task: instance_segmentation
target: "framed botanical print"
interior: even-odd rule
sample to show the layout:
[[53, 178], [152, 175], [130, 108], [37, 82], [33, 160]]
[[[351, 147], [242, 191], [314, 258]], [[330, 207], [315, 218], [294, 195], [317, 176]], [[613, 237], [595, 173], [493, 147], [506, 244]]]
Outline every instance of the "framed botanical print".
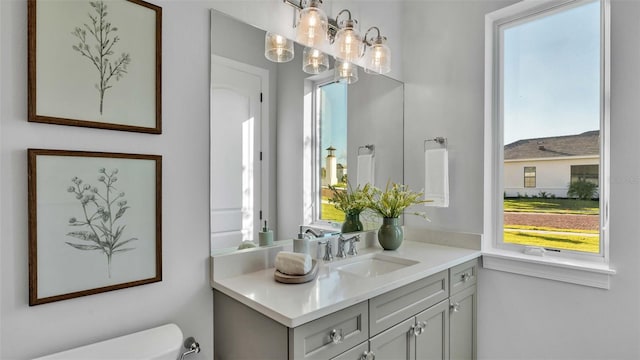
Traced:
[[162, 9], [158, 6], [139, 0], [28, 0], [28, 120], [35, 122], [161, 134], [161, 49]]
[[36, 305], [160, 281], [162, 277], [161, 225], [162, 157], [155, 155], [28, 149], [29, 262], [29, 305]]

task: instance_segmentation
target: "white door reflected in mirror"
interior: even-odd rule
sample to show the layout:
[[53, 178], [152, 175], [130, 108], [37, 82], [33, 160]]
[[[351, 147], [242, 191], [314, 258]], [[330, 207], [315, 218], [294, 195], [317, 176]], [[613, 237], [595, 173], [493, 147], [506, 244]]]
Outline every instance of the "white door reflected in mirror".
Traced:
[[222, 248], [234, 246], [245, 240], [257, 241], [261, 204], [261, 166], [260, 162], [262, 115], [260, 97], [264, 75], [260, 69], [256, 70], [248, 65], [221, 58], [214, 58], [212, 63], [211, 114], [215, 121], [211, 121], [211, 173], [222, 176], [211, 176], [211, 243], [213, 248]]

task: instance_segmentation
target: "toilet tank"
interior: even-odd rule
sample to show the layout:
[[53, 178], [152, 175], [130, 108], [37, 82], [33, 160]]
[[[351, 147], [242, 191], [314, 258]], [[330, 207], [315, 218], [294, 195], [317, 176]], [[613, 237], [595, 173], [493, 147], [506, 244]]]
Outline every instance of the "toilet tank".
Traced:
[[129, 360], [175, 360], [181, 355], [183, 337], [183, 333], [177, 325], [173, 324], [169, 324], [111, 339], [49, 355], [37, 358], [33, 360]]

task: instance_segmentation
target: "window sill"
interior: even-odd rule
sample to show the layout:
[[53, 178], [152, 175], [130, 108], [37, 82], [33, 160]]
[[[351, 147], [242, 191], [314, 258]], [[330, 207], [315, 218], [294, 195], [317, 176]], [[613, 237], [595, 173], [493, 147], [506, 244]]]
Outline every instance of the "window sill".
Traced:
[[604, 289], [609, 289], [610, 285], [610, 277], [617, 272], [606, 264], [546, 256], [542, 257], [523, 254], [511, 251], [492, 249], [488, 251], [483, 251], [483, 268], [547, 279], [582, 285]]

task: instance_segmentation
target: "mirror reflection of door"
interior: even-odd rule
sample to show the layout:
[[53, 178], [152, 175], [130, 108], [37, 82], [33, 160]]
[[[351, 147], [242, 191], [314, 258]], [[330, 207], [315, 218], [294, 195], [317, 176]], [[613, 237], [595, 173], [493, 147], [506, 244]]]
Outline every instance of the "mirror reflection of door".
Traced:
[[236, 246], [242, 241], [247, 240], [256, 241], [261, 219], [261, 181], [262, 177], [261, 154], [262, 116], [261, 96], [267, 74], [266, 70], [257, 68], [225, 58], [213, 56], [211, 72], [211, 143], [210, 148], [211, 194], [211, 242], [213, 248], [222, 248]]

